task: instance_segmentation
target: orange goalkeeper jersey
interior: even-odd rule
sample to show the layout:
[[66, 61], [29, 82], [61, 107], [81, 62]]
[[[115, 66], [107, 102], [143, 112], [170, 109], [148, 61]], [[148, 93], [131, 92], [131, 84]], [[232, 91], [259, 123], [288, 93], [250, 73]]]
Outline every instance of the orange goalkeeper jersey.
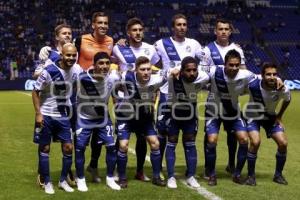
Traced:
[[111, 55], [113, 46], [113, 39], [110, 37], [106, 35], [102, 41], [96, 41], [92, 34], [86, 34], [76, 39], [75, 44], [77, 48], [79, 54], [78, 61], [79, 65], [85, 70], [90, 67], [93, 63], [93, 59], [95, 54], [100, 51], [108, 53], [108, 55]]

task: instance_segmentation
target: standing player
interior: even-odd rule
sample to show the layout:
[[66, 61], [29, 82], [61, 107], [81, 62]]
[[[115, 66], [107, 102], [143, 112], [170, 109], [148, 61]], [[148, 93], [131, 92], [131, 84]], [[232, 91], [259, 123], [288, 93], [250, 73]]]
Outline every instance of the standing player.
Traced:
[[[92, 16], [92, 27], [93, 31], [92, 33], [83, 35], [75, 39], [75, 45], [77, 49], [78, 53], [78, 64], [85, 70], [92, 66], [93, 62], [94, 55], [98, 52], [105, 52], [110, 56], [112, 52], [113, 43], [113, 39], [107, 35], [107, 33], [109, 26], [109, 19], [107, 14], [103, 12], [95, 12]], [[96, 140], [93, 133], [91, 145], [91, 160], [89, 165], [87, 169], [91, 174], [94, 182], [99, 183], [101, 180], [98, 174], [98, 160], [100, 156], [101, 150], [101, 145], [102, 147], [101, 141]], [[42, 47], [40, 54], [47, 58], [48, 58], [49, 54], [47, 47]]]
[[[146, 137], [151, 149], [150, 157], [153, 171], [152, 183], [159, 186], [165, 186], [165, 182], [160, 177], [160, 165], [161, 157], [159, 149], [159, 143], [156, 132], [154, 128], [154, 120], [153, 111], [154, 107], [153, 99], [156, 93], [155, 91], [166, 81], [164, 77], [151, 75], [152, 71], [150, 61], [148, 58], [142, 56], [137, 58], [135, 64], [135, 71], [127, 71], [122, 74], [122, 81], [125, 82], [124, 95], [124, 100], [118, 103], [116, 112], [117, 116], [117, 122], [116, 126], [118, 135], [119, 146], [118, 153], [118, 167], [119, 183], [122, 188], [126, 188], [128, 186], [126, 175], [127, 155], [130, 132], [134, 132], [138, 135]], [[131, 108], [132, 113], [124, 112], [129, 110]]]
[[109, 73], [110, 62], [110, 58], [106, 52], [98, 52], [94, 57], [94, 66], [90, 68], [85, 72], [81, 73], [79, 77], [80, 88], [78, 98], [78, 118], [76, 134], [75, 151], [75, 158], [78, 190], [84, 192], [88, 190], [84, 175], [84, 166], [85, 158], [84, 154], [86, 146], [89, 142], [92, 131], [98, 141], [103, 141], [106, 145], [106, 159], [107, 169], [106, 184], [114, 190], [120, 190], [120, 186], [116, 184], [113, 178], [113, 173], [117, 158], [113, 133], [112, 123], [109, 116], [108, 109], [108, 102], [114, 85], [120, 78], [114, 73]]
[[[132, 18], [128, 20], [126, 27], [128, 39], [128, 45], [124, 46], [120, 45], [115, 45], [113, 49], [113, 55], [119, 67], [119, 70], [122, 72], [129, 70], [135, 70], [135, 62], [138, 57], [143, 56], [147, 57], [152, 65], [154, 65], [158, 63], [160, 59], [154, 47], [151, 45], [142, 41], [144, 37], [144, 24], [140, 19], [136, 18]], [[150, 179], [144, 174], [143, 169], [144, 164], [147, 151], [147, 146], [145, 137], [137, 134], [136, 149], [135, 147], [136, 152], [137, 162], [137, 168], [135, 178], [139, 180], [146, 181], [150, 181]]]
[[239, 53], [235, 50], [229, 50], [225, 57], [225, 66], [218, 66], [212, 67], [209, 74], [211, 79], [211, 88], [208, 97], [205, 110], [205, 132], [207, 139], [207, 144], [205, 148], [207, 163], [207, 171], [209, 178], [208, 185], [215, 186], [217, 183], [215, 168], [216, 158], [216, 149], [219, 131], [221, 123], [223, 123], [225, 130], [233, 129], [239, 143], [239, 146], [237, 156], [237, 165], [233, 177], [233, 181], [240, 184], [242, 183], [241, 176], [241, 172], [247, 157], [248, 143], [247, 127], [239, 109], [238, 99], [240, 95], [244, 94], [247, 89], [249, 83], [255, 79], [255, 75], [251, 72], [245, 69], [240, 69], [241, 57]]
[[[247, 109], [246, 116], [248, 133], [249, 131], [250, 145], [247, 156], [248, 164], [248, 177], [245, 184], [253, 186], [256, 186], [255, 171], [255, 165], [260, 142], [260, 125], [264, 128], [268, 138], [272, 138], [277, 144], [276, 162], [276, 167], [273, 181], [277, 183], [287, 185], [288, 183], [285, 179], [282, 174], [286, 159], [287, 151], [287, 139], [284, 133], [284, 130], [282, 122], [282, 117], [291, 100], [290, 91], [286, 88], [277, 91], [277, 81], [278, 77], [276, 64], [267, 63], [263, 65], [261, 74], [263, 79], [257, 79], [249, 84], [250, 100]], [[276, 113], [276, 108], [280, 100], [284, 99], [278, 113]]]
[[178, 141], [179, 130], [183, 132], [182, 139], [185, 155], [187, 170], [186, 169], [187, 184], [194, 188], [201, 187], [194, 176], [195, 176], [197, 164], [197, 153], [195, 140], [198, 129], [197, 104], [197, 94], [209, 80], [209, 76], [205, 72], [198, 70], [198, 64], [195, 58], [191, 57], [186, 57], [182, 60], [179, 79], [171, 78], [169, 80], [169, 97], [168, 101], [172, 110], [172, 114], [168, 120], [167, 127], [168, 125], [168, 140], [166, 148], [166, 157], [168, 176], [167, 186], [170, 188], [177, 188], [176, 180], [174, 175], [175, 157], [176, 159], [175, 151]]
[[[176, 66], [181, 66], [181, 60], [188, 56], [196, 57], [200, 57], [201, 45], [196, 40], [186, 37], [187, 31], [187, 17], [181, 14], [175, 14], [172, 19], [172, 26], [173, 36], [165, 38], [159, 40], [155, 43], [155, 47], [162, 61], [163, 70], [167, 70]], [[160, 88], [160, 92], [159, 105], [157, 112], [157, 127], [159, 135], [161, 156], [162, 154], [163, 156], [166, 145], [166, 138], [167, 134], [166, 125], [166, 117], [167, 113], [166, 112], [167, 107], [166, 104], [167, 99], [166, 96], [168, 93], [167, 83]]]
[[80, 68], [73, 66], [76, 61], [77, 53], [75, 46], [70, 43], [66, 43], [62, 49], [62, 59], [55, 63], [46, 66], [37, 80], [36, 84], [32, 93], [33, 103], [35, 110], [35, 122], [36, 126], [35, 129], [34, 142], [39, 143], [39, 171], [45, 182], [45, 192], [49, 194], [54, 194], [54, 189], [50, 179], [49, 168], [49, 157], [51, 138], [57, 137], [62, 143], [63, 162], [60, 180], [58, 186], [67, 192], [73, 192], [74, 190], [70, 187], [66, 181], [67, 175], [70, 170], [72, 162], [72, 150], [73, 148], [70, 129], [71, 129], [70, 120], [69, 122], [67, 107], [71, 105], [70, 99], [69, 99], [72, 93], [72, 88], [73, 82], [77, 80], [77, 77], [80, 71]]
[[[35, 69], [33, 76], [34, 80], [35, 78], [36, 80], [46, 66], [54, 62], [54, 63], [61, 59], [61, 55], [62, 49], [64, 44], [69, 43], [72, 41], [72, 33], [71, 26], [66, 24], [61, 24], [55, 27], [55, 47], [53, 48], [47, 46], [42, 48], [40, 52], [39, 58], [42, 63]], [[76, 114], [74, 113], [76, 109], [75, 107], [76, 101], [76, 90], [77, 89], [73, 88], [73, 93], [71, 97], [72, 108], [72, 112], [73, 114], [71, 119], [71, 123], [72, 131], [74, 131], [75, 132]], [[67, 180], [69, 184], [73, 186], [76, 184], [75, 181], [72, 171], [71, 170], [68, 172], [68, 176]], [[37, 180], [38, 184], [42, 187], [44, 187], [44, 178], [39, 174]], [[54, 141], [56, 140], [55, 138]]]
[[[225, 54], [226, 55], [228, 51], [234, 49], [240, 53], [241, 57], [241, 68], [246, 68], [245, 63], [245, 59], [243, 51], [238, 45], [230, 41], [230, 37], [232, 33], [233, 26], [231, 22], [225, 19], [217, 19], [214, 32], [216, 36], [216, 40], [210, 43], [203, 49], [203, 53], [201, 55], [200, 64], [205, 71], [209, 71], [210, 67], [217, 65], [224, 65]], [[226, 169], [226, 171], [232, 174], [235, 168], [235, 158], [237, 146], [237, 141], [234, 132], [231, 130], [227, 130], [228, 159], [228, 163]], [[207, 144], [207, 139], [205, 135], [204, 142], [204, 149]], [[206, 157], [206, 153], [204, 150], [205, 154], [205, 168], [207, 167], [206, 162], [207, 164]]]

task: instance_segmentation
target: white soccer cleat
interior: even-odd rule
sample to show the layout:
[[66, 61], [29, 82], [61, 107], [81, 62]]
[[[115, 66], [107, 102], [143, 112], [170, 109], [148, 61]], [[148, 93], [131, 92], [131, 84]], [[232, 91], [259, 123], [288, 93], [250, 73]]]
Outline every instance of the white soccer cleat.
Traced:
[[88, 187], [87, 187], [85, 178], [79, 179], [81, 178], [77, 178], [76, 180], [77, 186], [78, 191], [85, 192], [89, 191], [88, 190]]
[[106, 185], [112, 189], [115, 190], [119, 190], [122, 188], [115, 182], [114, 177], [108, 177], [107, 175], [106, 180]]
[[177, 185], [175, 177], [172, 177], [168, 179], [167, 183], [167, 187], [171, 189], [176, 189], [177, 187]]
[[193, 188], [199, 188], [200, 186], [200, 185], [197, 180], [196, 180], [194, 176], [189, 177], [187, 180], [186, 178], [186, 183]]
[[91, 168], [89, 165], [86, 170], [89, 172], [90, 172], [90, 173], [92, 177], [92, 182], [99, 183], [101, 182], [101, 178], [99, 177], [98, 170], [97, 168]]
[[48, 182], [48, 183], [44, 185], [44, 187], [45, 193], [50, 194], [54, 194], [55, 192], [53, 186], [51, 182]]
[[59, 182], [58, 185], [59, 188], [62, 189], [67, 192], [74, 192], [74, 189], [71, 187], [69, 185], [65, 179], [63, 182]]

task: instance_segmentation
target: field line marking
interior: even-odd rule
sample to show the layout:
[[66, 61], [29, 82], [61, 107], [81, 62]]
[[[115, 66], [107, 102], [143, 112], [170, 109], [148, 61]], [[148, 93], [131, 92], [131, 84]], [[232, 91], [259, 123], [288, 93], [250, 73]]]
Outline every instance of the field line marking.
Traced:
[[31, 96], [30, 97], [32, 96], [31, 93], [19, 92], [17, 93], [23, 94], [27, 96]]
[[[184, 181], [186, 180], [180, 179], [181, 182], [190, 189], [195, 190], [193, 191], [197, 191], [198, 195], [199, 194], [205, 198], [209, 200], [222, 200], [222, 198], [213, 193], [209, 191], [204, 187], [200, 186], [199, 188], [193, 188], [187, 185], [188, 184]], [[129, 153], [136, 155], [136, 154], [135, 150], [129, 147], [128, 150]], [[151, 162], [150, 158], [147, 154], [145, 159], [147, 162]]]

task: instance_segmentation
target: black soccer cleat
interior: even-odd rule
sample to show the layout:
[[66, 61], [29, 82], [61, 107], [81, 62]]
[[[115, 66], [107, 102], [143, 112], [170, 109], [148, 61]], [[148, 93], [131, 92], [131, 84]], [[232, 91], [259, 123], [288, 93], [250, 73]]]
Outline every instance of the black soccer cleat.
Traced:
[[288, 185], [288, 183], [285, 178], [281, 175], [277, 175], [279, 176], [275, 176], [273, 177], [273, 181], [279, 184], [286, 185]]
[[248, 178], [246, 179], [244, 184], [247, 185], [252, 186], [256, 186], [256, 180], [255, 176], [248, 176]]
[[238, 184], [243, 185], [244, 183], [244, 182], [240, 175], [234, 175], [232, 178], [233, 182], [237, 183]]
[[128, 183], [127, 179], [119, 179], [118, 183], [121, 188], [127, 188], [128, 187]]
[[152, 182], [153, 184], [159, 186], [163, 187], [166, 186], [166, 182], [164, 181], [158, 176], [159, 177], [153, 177]]
[[217, 184], [217, 179], [215, 175], [211, 176], [210, 176], [208, 180], [208, 185], [211, 186], [216, 186]]

